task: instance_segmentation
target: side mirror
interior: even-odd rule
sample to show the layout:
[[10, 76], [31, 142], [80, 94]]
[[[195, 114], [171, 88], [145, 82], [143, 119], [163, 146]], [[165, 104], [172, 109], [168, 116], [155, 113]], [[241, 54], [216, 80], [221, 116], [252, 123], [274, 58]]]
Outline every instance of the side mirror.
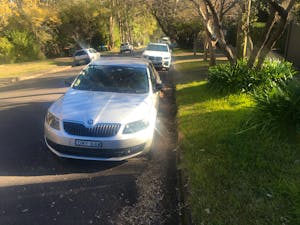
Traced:
[[164, 85], [161, 83], [156, 83], [156, 91], [161, 91], [162, 90]]
[[74, 80], [66, 79], [64, 81], [66, 87], [70, 87], [73, 81]]

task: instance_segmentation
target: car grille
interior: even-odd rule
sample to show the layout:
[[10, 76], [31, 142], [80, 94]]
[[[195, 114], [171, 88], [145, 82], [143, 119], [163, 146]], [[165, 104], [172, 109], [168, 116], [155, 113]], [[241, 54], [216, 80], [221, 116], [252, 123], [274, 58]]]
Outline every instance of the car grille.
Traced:
[[159, 57], [149, 56], [149, 60], [154, 61], [162, 61], [162, 57]]
[[99, 124], [94, 125], [96, 126], [90, 127], [86, 127], [82, 124], [79, 123], [69, 122], [64, 121], [63, 126], [64, 124], [64, 130], [69, 134], [78, 136], [95, 137], [110, 137], [115, 136], [118, 132], [121, 126], [120, 124], [105, 124], [107, 123]]

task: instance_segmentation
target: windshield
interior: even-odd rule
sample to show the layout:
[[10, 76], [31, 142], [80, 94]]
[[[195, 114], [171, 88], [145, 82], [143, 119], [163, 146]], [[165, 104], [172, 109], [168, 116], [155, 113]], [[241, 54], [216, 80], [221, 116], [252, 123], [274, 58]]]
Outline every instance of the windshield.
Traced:
[[72, 88], [80, 90], [99, 91], [114, 92], [137, 93], [147, 93], [149, 90], [147, 71], [146, 68], [139, 68], [127, 66], [117, 66], [107, 65], [97, 66], [91, 65], [86, 69], [82, 71], [73, 84]]
[[147, 50], [153, 51], [157, 51], [168, 52], [168, 47], [165, 45], [159, 45], [149, 44], [146, 49]]

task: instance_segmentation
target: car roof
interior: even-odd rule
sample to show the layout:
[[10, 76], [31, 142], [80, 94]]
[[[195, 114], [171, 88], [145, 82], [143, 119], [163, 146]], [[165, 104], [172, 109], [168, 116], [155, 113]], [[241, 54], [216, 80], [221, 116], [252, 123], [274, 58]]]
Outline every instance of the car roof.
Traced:
[[129, 66], [143, 68], [148, 66], [149, 64], [150, 63], [146, 60], [141, 58], [126, 57], [102, 57], [101, 59], [95, 60], [90, 63], [90, 65], [97, 66], [107, 65], [116, 66]]
[[83, 49], [76, 50], [75, 53], [81, 51], [86, 51], [94, 48], [81, 48]]
[[167, 44], [163, 43], [150, 43], [147, 45], [155, 45], [168, 46]]

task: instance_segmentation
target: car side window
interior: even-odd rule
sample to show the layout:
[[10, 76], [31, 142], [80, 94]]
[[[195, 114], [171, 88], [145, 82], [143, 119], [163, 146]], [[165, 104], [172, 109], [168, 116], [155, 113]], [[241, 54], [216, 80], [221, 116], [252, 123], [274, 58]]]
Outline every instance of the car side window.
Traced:
[[76, 53], [75, 52], [75, 56], [80, 56], [86, 54], [84, 51], [80, 51]]
[[156, 91], [156, 87], [157, 83], [161, 83], [161, 82], [160, 78], [153, 65], [151, 64], [150, 63], [149, 69], [151, 82], [152, 84], [152, 88], [154, 92]]
[[154, 72], [151, 66], [148, 67], [148, 68], [150, 76], [151, 84], [153, 92], [156, 90], [156, 81], [155, 77]]
[[97, 53], [97, 51], [95, 49], [91, 48], [90, 51], [92, 53]]
[[156, 80], [156, 83], [162, 83], [158, 72], [157, 72], [152, 63], [151, 64], [151, 65], [153, 72], [154, 75]]

